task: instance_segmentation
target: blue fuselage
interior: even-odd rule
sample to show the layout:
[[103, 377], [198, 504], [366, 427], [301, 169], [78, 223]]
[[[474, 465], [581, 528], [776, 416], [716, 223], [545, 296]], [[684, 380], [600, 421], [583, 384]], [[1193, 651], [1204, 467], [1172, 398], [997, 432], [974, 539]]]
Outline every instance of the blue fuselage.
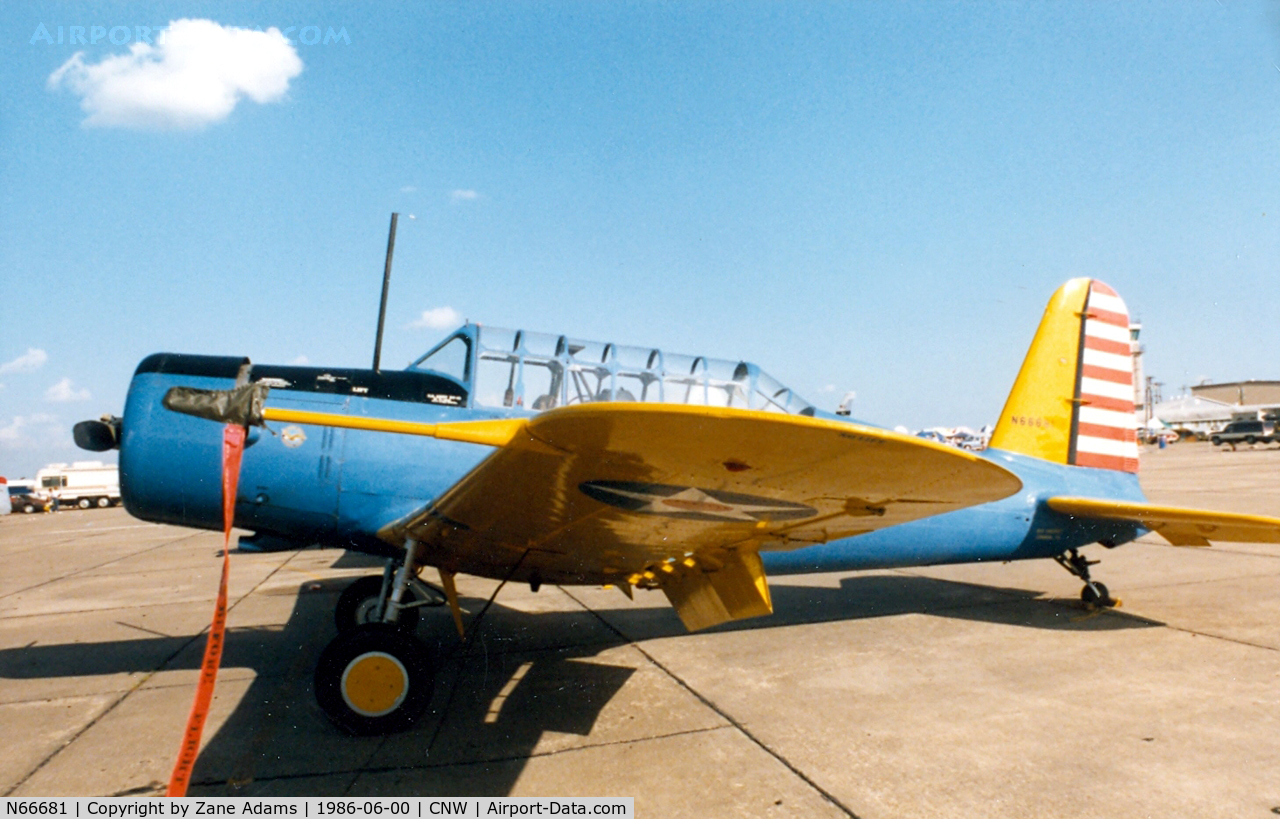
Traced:
[[[236, 506], [236, 526], [301, 545], [316, 542], [391, 556], [400, 548], [377, 537], [378, 531], [423, 509], [491, 454], [493, 448], [421, 437], [303, 425], [288, 425], [270, 430], [252, 429], [244, 455]], [[1061, 465], [990, 449], [983, 455], [1020, 476], [1024, 489], [1003, 500], [825, 544], [762, 555], [771, 575], [1046, 557], [1095, 541], [1118, 546], [1143, 532], [1133, 524], [1083, 521], [1053, 512], [1042, 501], [1061, 495], [1142, 501], [1136, 474]], [[142, 362], [130, 386], [120, 438], [121, 490], [127, 510], [140, 519], [220, 530], [220, 425], [164, 409], [160, 399], [173, 385], [222, 390], [232, 386], [242, 359], [160, 354]], [[520, 408], [497, 410], [471, 407], [464, 385], [432, 373], [254, 366], [252, 378], [272, 384], [270, 405], [276, 407], [431, 423], [531, 415]]]
[[1056, 465], [1038, 459], [989, 449], [981, 454], [1013, 472], [1023, 481], [1022, 491], [1002, 500], [931, 517], [855, 537], [837, 540], [793, 551], [763, 554], [764, 564], [769, 574], [789, 574], [1050, 557], [1097, 541], [1113, 546], [1133, 540], [1145, 531], [1130, 523], [1082, 520], [1052, 511], [1042, 502], [1055, 495], [1130, 500], [1144, 500], [1136, 475], [1114, 471]]

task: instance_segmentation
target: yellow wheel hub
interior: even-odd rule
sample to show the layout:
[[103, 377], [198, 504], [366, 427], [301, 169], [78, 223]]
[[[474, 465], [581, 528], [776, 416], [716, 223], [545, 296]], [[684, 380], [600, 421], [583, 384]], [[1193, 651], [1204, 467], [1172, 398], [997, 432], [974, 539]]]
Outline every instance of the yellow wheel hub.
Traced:
[[409, 688], [409, 677], [407, 669], [398, 659], [388, 653], [373, 651], [359, 655], [348, 664], [343, 674], [340, 689], [344, 702], [355, 712], [366, 717], [379, 717], [390, 713], [400, 706], [405, 699]]

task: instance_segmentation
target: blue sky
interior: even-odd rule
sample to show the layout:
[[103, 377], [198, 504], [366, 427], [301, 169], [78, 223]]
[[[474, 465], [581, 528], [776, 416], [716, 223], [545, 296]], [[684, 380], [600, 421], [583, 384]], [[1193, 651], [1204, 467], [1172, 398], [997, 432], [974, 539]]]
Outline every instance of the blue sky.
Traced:
[[[371, 352], [389, 212], [401, 212], [383, 362], [401, 367], [445, 332], [413, 325], [430, 309], [491, 323], [754, 361], [826, 409], [856, 389], [855, 416], [892, 427], [994, 422], [1048, 296], [1067, 277], [1093, 275], [1116, 287], [1144, 324], [1148, 370], [1172, 392], [1203, 379], [1277, 378], [1280, 235], [1280, 6], [1212, 0], [1198, 3], [705, 3], [207, 4], [3, 4], [0, 22], [0, 475], [23, 476], [49, 461], [94, 457], [69, 445], [73, 422], [121, 409], [132, 368], [155, 350], [247, 355], [260, 362], [367, 367]], [[287, 33], [300, 64], [279, 95], [237, 96], [229, 112], [202, 125], [88, 124], [74, 80], [48, 81], [78, 51], [86, 67], [127, 54], [138, 29], [184, 19]], [[38, 38], [41, 24], [54, 40], [75, 26], [127, 33], [81, 46]]]

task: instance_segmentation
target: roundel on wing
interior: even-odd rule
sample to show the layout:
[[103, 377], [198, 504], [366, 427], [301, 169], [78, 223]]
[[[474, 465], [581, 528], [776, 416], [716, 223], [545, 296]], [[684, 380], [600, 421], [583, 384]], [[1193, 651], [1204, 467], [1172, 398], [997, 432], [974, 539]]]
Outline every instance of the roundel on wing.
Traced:
[[579, 485], [580, 491], [597, 501], [635, 513], [660, 515], [693, 520], [755, 522], [765, 520], [773, 521], [805, 518], [817, 515], [817, 510], [803, 504], [732, 492], [683, 486], [625, 481], [588, 481]]

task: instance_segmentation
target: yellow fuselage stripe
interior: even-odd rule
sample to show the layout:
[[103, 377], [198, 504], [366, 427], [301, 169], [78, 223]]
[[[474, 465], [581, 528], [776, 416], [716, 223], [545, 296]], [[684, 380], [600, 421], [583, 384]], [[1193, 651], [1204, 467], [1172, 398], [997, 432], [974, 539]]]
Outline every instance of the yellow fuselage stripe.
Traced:
[[506, 445], [527, 425], [525, 419], [506, 419], [432, 424], [278, 408], [263, 408], [263, 420], [271, 421], [425, 436], [441, 439], [499, 447]]

